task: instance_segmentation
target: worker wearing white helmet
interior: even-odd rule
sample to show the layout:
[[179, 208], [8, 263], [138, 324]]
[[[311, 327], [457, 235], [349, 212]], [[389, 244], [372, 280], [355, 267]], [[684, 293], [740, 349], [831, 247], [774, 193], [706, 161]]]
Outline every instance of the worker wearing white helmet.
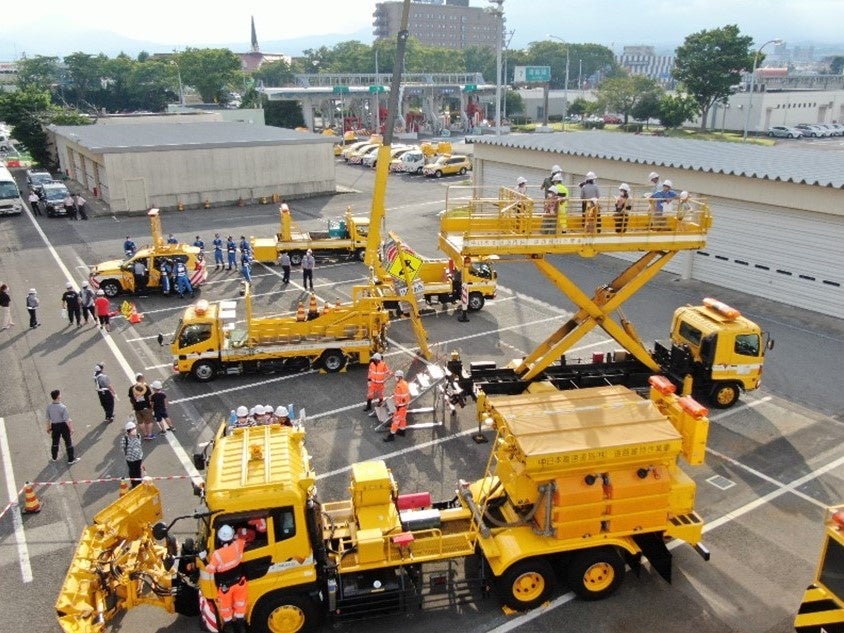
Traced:
[[410, 402], [411, 396], [408, 383], [404, 378], [404, 372], [401, 370], [396, 370], [395, 374], [396, 382], [393, 398], [396, 409], [392, 417], [392, 422], [390, 432], [384, 439], [385, 442], [389, 442], [394, 441], [396, 435], [403, 436], [405, 435], [407, 424], [407, 409]]
[[372, 355], [368, 369], [366, 403], [364, 411], [372, 411], [372, 401], [377, 399], [378, 406], [383, 402], [385, 385], [391, 374], [390, 369], [380, 353], [377, 352]]
[[128, 473], [132, 489], [140, 484], [143, 476], [142, 460], [144, 456], [143, 454], [141, 438], [137, 431], [137, 425], [134, 419], [130, 418], [126, 423], [124, 429], [124, 434], [121, 440], [121, 451], [127, 463]]
[[679, 221], [691, 221], [693, 218], [693, 208], [690, 199], [690, 195], [688, 191], [682, 191], [679, 195], [678, 199], [676, 216]]
[[601, 229], [601, 220], [600, 216], [599, 205], [587, 203], [590, 200], [600, 198], [600, 191], [596, 183], [597, 176], [592, 170], [586, 173], [583, 181], [579, 184], [581, 201], [581, 209], [583, 217], [583, 226], [597, 229], [598, 233]]
[[236, 416], [233, 427], [244, 427], [251, 426], [253, 422], [250, 416], [250, 410], [245, 406], [241, 405], [237, 407], [235, 414]]
[[622, 233], [626, 232], [629, 219], [629, 212], [632, 207], [630, 196], [631, 189], [628, 183], [621, 183], [618, 188], [618, 194], [615, 201], [615, 212], [614, 217], [615, 229], [617, 233]]
[[303, 289], [313, 291], [313, 273], [315, 266], [315, 259], [311, 250], [309, 248], [301, 260], [301, 265], [303, 277]]
[[552, 186], [554, 176], [559, 173], [562, 181], [562, 168], [558, 165], [554, 165], [551, 169], [551, 173], [547, 176], [545, 178], [542, 183], [541, 187], [544, 193]]
[[546, 199], [544, 207], [544, 214], [542, 226], [542, 232], [549, 234], [565, 232], [567, 228], [567, 209], [569, 193], [568, 189], [563, 183], [563, 178], [561, 173], [555, 173], [552, 177], [552, 182], [546, 192]]
[[[655, 216], [662, 216], [668, 203], [678, 196], [677, 192], [673, 190], [673, 181], [665, 179], [662, 183], [661, 191], [658, 191], [651, 196], [652, 204], [652, 211]], [[656, 228], [663, 228], [664, 221], [660, 220], [657, 224], [660, 225]]]
[[516, 181], [516, 191], [523, 195], [527, 195], [527, 180], [523, 177], [518, 177]]
[[236, 631], [246, 631], [245, 616], [247, 601], [247, 581], [242, 563], [245, 541], [242, 537], [236, 534], [232, 525], [224, 524], [217, 531], [217, 536], [220, 546], [212, 553], [204, 571], [213, 575], [217, 590], [216, 606], [223, 625], [222, 630], [227, 630], [232, 622]]
[[79, 293], [76, 291], [72, 282], [68, 281], [66, 284], [66, 289], [61, 298], [62, 307], [66, 309], [68, 319], [71, 326], [76, 322], [77, 329], [81, 327], [81, 302]]
[[273, 419], [274, 423], [280, 424], [283, 426], [287, 426], [291, 427], [293, 426], [292, 422], [290, 418], [289, 410], [284, 406], [278, 406], [274, 412]]
[[651, 184], [651, 191], [645, 194], [645, 197], [649, 197], [661, 190], [659, 185], [660, 179], [660, 175], [656, 172], [652, 171], [648, 176], [648, 179]]

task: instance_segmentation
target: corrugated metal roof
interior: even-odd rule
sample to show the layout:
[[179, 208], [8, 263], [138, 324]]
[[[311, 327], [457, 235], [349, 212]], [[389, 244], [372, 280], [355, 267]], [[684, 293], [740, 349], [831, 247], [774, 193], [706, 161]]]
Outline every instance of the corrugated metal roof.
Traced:
[[311, 133], [276, 127], [237, 122], [151, 123], [140, 124], [122, 124], [75, 126], [52, 126], [55, 133], [96, 153], [117, 153], [247, 146], [334, 143], [334, 138]]
[[830, 150], [814, 149], [805, 145], [800, 147], [764, 146], [759, 145], [658, 137], [599, 131], [586, 131], [566, 134], [515, 134], [499, 137], [478, 137], [472, 142], [507, 147], [545, 151], [565, 155], [580, 156], [622, 161], [656, 167], [666, 167], [835, 188], [844, 188], [844, 154], [836, 149]]

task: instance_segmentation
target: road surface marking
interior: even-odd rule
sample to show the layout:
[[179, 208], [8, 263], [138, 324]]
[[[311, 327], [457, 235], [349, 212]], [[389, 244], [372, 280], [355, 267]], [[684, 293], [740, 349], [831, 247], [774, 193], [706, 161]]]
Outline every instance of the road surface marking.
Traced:
[[2, 459], [9, 501], [15, 503], [11, 510], [11, 516], [14, 528], [14, 533], [23, 583], [29, 583], [33, 581], [33, 576], [25, 533], [22, 522], [20, 507], [18, 503], [18, 491], [15, 486], [14, 473], [12, 466], [11, 455], [9, 448], [5, 422], [4, 418], [0, 417], [0, 459]]

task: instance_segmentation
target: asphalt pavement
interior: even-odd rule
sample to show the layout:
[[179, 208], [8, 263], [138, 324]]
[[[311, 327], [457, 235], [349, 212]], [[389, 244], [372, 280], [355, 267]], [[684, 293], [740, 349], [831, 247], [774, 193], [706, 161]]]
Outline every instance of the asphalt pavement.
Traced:
[[[11, 287], [16, 327], [0, 333], [3, 368], [0, 383], [0, 478], [4, 499], [16, 498], [25, 481], [34, 481], [43, 508], [39, 514], [21, 515], [16, 505], [0, 517], [0, 591], [12, 598], [1, 603], [0, 620], [7, 632], [58, 631], [53, 605], [83, 526], [114, 497], [126, 467], [117, 442], [129, 411], [127, 392], [136, 371], [164, 382], [176, 431], [144, 444], [146, 473], [160, 478], [165, 516], [170, 518], [193, 510], [191, 452], [209, 438], [223, 417], [240, 404], [292, 404], [307, 411], [307, 439], [323, 501], [347, 497], [350, 463], [385, 458], [403, 492], [430, 491], [436, 500], [452, 497], [457, 480], [482, 476], [490, 446], [471, 441], [478, 428], [472, 404], [438, 425], [426, 414], [410, 421], [419, 426], [393, 444], [383, 444], [374, 420], [361, 411], [365, 397], [365, 369], [327, 375], [316, 373], [221, 377], [207, 385], [173, 375], [167, 343], [188, 300], [151, 295], [133, 299], [144, 318], [137, 326], [118, 318], [111, 334], [92, 327], [69, 327], [59, 308], [65, 280], [83, 281], [89, 264], [122, 256], [121, 243], [128, 233], [139, 245], [149, 240], [147, 217], [116, 218], [103, 213], [86, 222], [25, 216], [0, 219], [0, 278]], [[706, 522], [706, 541], [713, 558], [706, 563], [688, 546], [675, 549], [674, 577], [671, 586], [646, 568], [638, 579], [631, 573], [615, 596], [599, 603], [580, 603], [561, 582], [550, 605], [527, 614], [505, 616], [494, 596], [449, 601], [437, 608], [366, 624], [371, 633], [396, 630], [398, 624], [409, 633], [456, 625], [467, 632], [546, 631], [669, 631], [701, 633], [735, 631], [786, 633], [817, 560], [822, 506], [842, 501], [844, 466], [844, 392], [840, 387], [841, 358], [844, 354], [844, 321], [663, 274], [626, 303], [625, 312], [644, 340], [665, 338], [674, 308], [713, 295], [739, 308], [773, 334], [777, 342], [766, 363], [763, 389], [743, 397], [739, 407], [713, 413], [707, 464], [686, 470], [698, 482], [698, 510]], [[529, 352], [570, 314], [573, 306], [528, 263], [499, 264], [500, 293], [467, 323], [456, 322], [453, 305], [423, 319], [434, 352], [441, 359], [456, 349], [468, 360], [491, 358], [501, 363]], [[387, 191], [387, 226], [423, 255], [436, 256], [437, 213], [443, 208], [447, 186], [462, 180], [391, 175]], [[189, 243], [199, 233], [208, 245], [215, 234], [270, 236], [277, 231], [278, 215], [273, 204], [165, 213], [162, 228]], [[374, 170], [337, 165], [341, 195], [291, 202], [293, 217], [304, 229], [318, 229], [323, 218], [370, 210]], [[73, 416], [80, 463], [49, 462], [49, 439], [44, 430], [44, 410], [52, 388], [60, 388]], [[292, 313], [304, 293], [297, 270], [286, 290], [275, 266], [255, 266], [255, 311], [261, 314]], [[315, 272], [316, 293], [321, 300], [346, 299], [367, 273], [357, 262], [320, 262]], [[588, 291], [613, 278], [624, 264], [612, 258], [558, 258], [567, 275]], [[124, 632], [195, 631], [197, 622], [144, 607], [128, 614], [114, 626]], [[388, 364], [413, 373], [420, 367], [409, 322], [399, 320], [390, 325]], [[119, 395], [116, 423], [104, 425], [93, 382], [93, 366], [103, 360]], [[239, 300], [240, 281], [236, 273], [212, 270], [201, 298]], [[37, 287], [41, 300], [39, 329], [27, 329], [23, 300], [28, 287]], [[617, 347], [597, 330], [577, 344], [582, 356]], [[194, 525], [177, 523], [177, 535], [189, 535]]]

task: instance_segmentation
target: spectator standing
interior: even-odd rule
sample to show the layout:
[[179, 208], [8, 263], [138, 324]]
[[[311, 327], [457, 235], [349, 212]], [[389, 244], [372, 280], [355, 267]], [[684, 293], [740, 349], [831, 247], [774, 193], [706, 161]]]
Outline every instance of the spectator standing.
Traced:
[[219, 270], [223, 268], [224, 264], [223, 253], [223, 247], [224, 243], [219, 233], [215, 233], [215, 237], [212, 242], [214, 249], [215, 270]]
[[125, 255], [127, 259], [135, 255], [137, 248], [135, 242], [127, 235], [123, 246]]
[[167, 396], [160, 381], [153, 381], [150, 386], [152, 390], [152, 394], [150, 398], [153, 410], [153, 416], [162, 434], [174, 430], [167, 409]]
[[12, 320], [10, 304], [11, 302], [11, 298], [8, 285], [4, 283], [5, 284], [0, 284], [0, 330], [5, 330], [15, 325]]
[[41, 325], [37, 320], [37, 309], [41, 303], [38, 298], [36, 289], [31, 288], [28, 293], [25, 301], [27, 310], [29, 314], [29, 328], [35, 328]]
[[279, 258], [279, 263], [281, 267], [283, 272], [282, 283], [285, 285], [289, 284], [291, 268], [291, 262], [289, 254], [286, 252], [282, 252]]
[[62, 308], [66, 309], [70, 325], [72, 326], [75, 319], [77, 328], [81, 328], [81, 305], [79, 293], [74, 288], [72, 282], [66, 282], [66, 290], [61, 297]]
[[230, 234], [227, 239], [226, 245], [227, 255], [227, 262], [228, 264], [226, 270], [229, 271], [233, 269], [237, 270], [236, 259], [236, 255], [237, 245]]
[[549, 204], [546, 202], [545, 212], [546, 220], [543, 221], [543, 233], [562, 233], [566, 232], [568, 225], [567, 210], [569, 191], [562, 181], [562, 175], [558, 173], [553, 176], [552, 185], [547, 192]]
[[130, 419], [125, 425], [125, 432], [121, 442], [122, 449], [127, 465], [132, 489], [141, 483], [143, 470], [143, 454], [141, 438], [138, 434], [136, 422]]
[[240, 235], [240, 240], [238, 246], [240, 250], [242, 258], [244, 252], [250, 252], [250, 246], [249, 242], [244, 235]]
[[101, 362], [95, 365], [94, 372], [94, 380], [98, 395], [99, 400], [105, 416], [104, 423], [111, 423], [114, 419], [114, 413], [116, 393], [110, 378], [104, 372], [104, 363]]
[[644, 196], [648, 198], [660, 191], [660, 187], [659, 184], [660, 178], [659, 174], [655, 172], [651, 172], [648, 177], [648, 179], [651, 184], [651, 191], [646, 193]]
[[600, 230], [601, 222], [600, 213], [596, 211], [597, 215], [594, 217], [590, 217], [586, 210], [591, 209], [597, 210], [598, 206], [597, 203], [592, 204], [588, 201], [597, 200], [600, 196], [600, 191], [595, 182], [597, 178], [595, 172], [589, 171], [585, 176], [584, 181], [579, 184], [582, 209], [583, 223], [584, 227], [590, 224], [596, 224], [598, 233]]
[[141, 258], [134, 260], [133, 267], [133, 272], [135, 292], [141, 292], [146, 289], [148, 281], [148, 271], [145, 262]]
[[68, 217], [74, 220], [78, 220], [76, 209], [73, 197], [68, 191], [68, 195], [64, 199], [63, 203], [66, 213]]
[[46, 408], [47, 431], [51, 436], [51, 461], [58, 461], [59, 440], [64, 441], [69, 466], [76, 463], [80, 460], [75, 455], [75, 450], [71, 437], [73, 433], [72, 423], [67, 406], [61, 400], [61, 393], [59, 389], [54, 389], [50, 394], [52, 401]]
[[170, 233], [168, 236], [167, 240], [167, 244], [172, 244], [174, 245], [179, 243], [177, 238], [173, 235], [175, 234]]
[[315, 266], [315, 259], [311, 249], [308, 249], [302, 259], [301, 265], [303, 276], [303, 289], [313, 291], [313, 273]]
[[518, 177], [516, 183], [516, 191], [522, 195], [527, 196], [527, 180], [523, 177]]
[[630, 199], [630, 186], [626, 183], [619, 184], [619, 192], [615, 202], [615, 232], [622, 233], [626, 232], [629, 219], [629, 212], [632, 207]]
[[663, 213], [666, 202], [672, 200], [678, 196], [677, 192], [673, 190], [673, 184], [671, 180], [663, 181], [661, 190], [654, 193], [651, 197], [652, 200], [656, 200], [655, 209], [656, 214], [660, 215]]
[[200, 251], [200, 255], [204, 258], [205, 248], [205, 243], [198, 234], [192, 246], [198, 247]]
[[543, 192], [545, 192], [551, 187], [553, 183], [553, 179], [556, 174], [560, 174], [562, 177], [562, 171], [560, 165], [555, 165], [551, 168], [551, 172], [543, 181], [541, 187]]
[[80, 293], [80, 301], [82, 313], [86, 325], [88, 324], [90, 315], [92, 326], [96, 325], [97, 321], [94, 304], [95, 298], [95, 293], [90, 289], [88, 281], [83, 281]]
[[38, 195], [35, 191], [31, 191], [28, 198], [32, 211], [34, 215], [42, 215], [39, 204], [40, 199]]
[[144, 440], [151, 440], [157, 438], [153, 431], [153, 413], [151, 401], [151, 388], [144, 382], [144, 377], [142, 373], [136, 373], [136, 382], [129, 389], [128, 393], [131, 405]]
[[73, 196], [74, 206], [76, 211], [81, 219], [87, 221], [88, 219], [85, 207], [87, 201], [78, 193]]
[[107, 331], [111, 331], [110, 322], [111, 307], [108, 299], [102, 289], [98, 289], [96, 293], [96, 298], [94, 302], [95, 311], [98, 322], [98, 327]]

